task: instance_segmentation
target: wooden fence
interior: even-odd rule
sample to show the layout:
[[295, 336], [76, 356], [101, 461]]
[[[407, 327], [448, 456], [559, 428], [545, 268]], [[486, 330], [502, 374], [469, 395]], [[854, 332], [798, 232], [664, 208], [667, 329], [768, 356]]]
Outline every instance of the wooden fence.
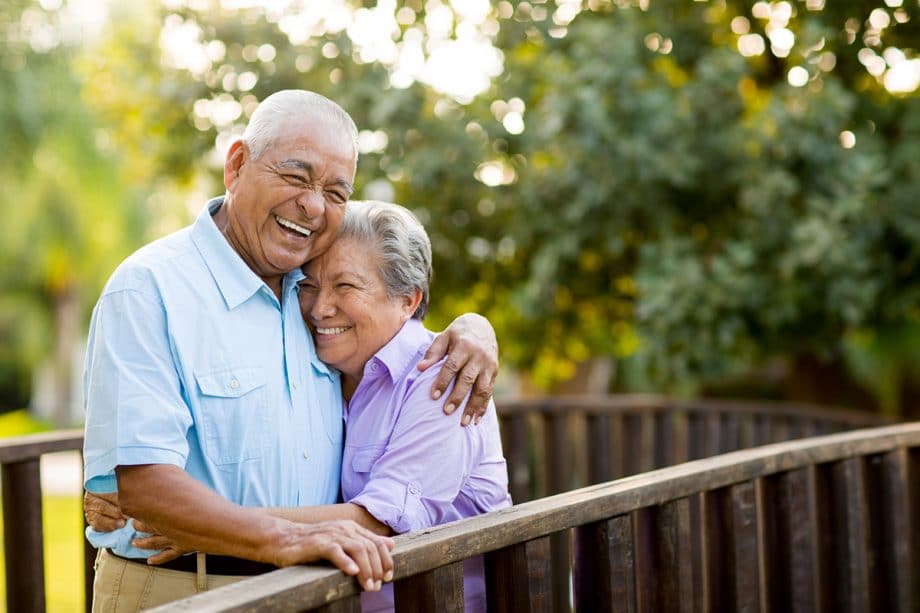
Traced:
[[[876, 415], [789, 405], [718, 401], [678, 402], [650, 395], [588, 398], [561, 398], [502, 402], [499, 408], [513, 497], [516, 503], [684, 461], [756, 445], [879, 423]], [[65, 431], [0, 440], [6, 574], [7, 611], [45, 611], [39, 460], [43, 454], [82, 448], [82, 431]], [[552, 530], [539, 539], [508, 553], [511, 567], [541, 559], [550, 587], [533, 595], [535, 602], [544, 602], [548, 610], [567, 610], [572, 599], [569, 587], [574, 557], [571, 533], [568, 528]], [[314, 572], [329, 578], [332, 571], [298, 568], [270, 574], [276, 579], [290, 575], [295, 583]], [[637, 510], [633, 514], [640, 533], [654, 541], [654, 532], [649, 532], [656, 519]], [[85, 545], [85, 594], [91, 594], [94, 549]], [[688, 500], [677, 505], [697, 521], [701, 515], [701, 503]], [[422, 559], [399, 565], [399, 577], [408, 576], [405, 568], [420, 569], [427, 563]], [[261, 609], [280, 602], [275, 596], [268, 596]], [[403, 581], [398, 591], [404, 594], [413, 581]], [[451, 552], [465, 551], [468, 545], [454, 544]], [[517, 505], [507, 512], [515, 515], [524, 505]], [[408, 544], [419, 536], [399, 537]], [[422, 589], [430, 578], [426, 577], [415, 589]], [[546, 525], [568, 521], [560, 517]], [[406, 549], [401, 548], [400, 560], [405, 560]], [[493, 563], [504, 554], [489, 556]], [[700, 586], [698, 604], [705, 591]], [[339, 576], [335, 581], [349, 583]]]
[[[847, 611], [912, 612], [920, 610], [920, 422], [792, 441], [716, 456], [543, 498], [492, 513], [397, 537], [395, 589], [397, 611], [454, 611], [463, 606], [461, 561], [484, 553], [489, 611], [587, 611]], [[155, 609], [159, 611], [360, 611], [357, 582], [337, 570], [293, 566]], [[561, 610], [548, 562], [553, 536], [575, 531], [576, 551], [572, 571], [574, 590]]]

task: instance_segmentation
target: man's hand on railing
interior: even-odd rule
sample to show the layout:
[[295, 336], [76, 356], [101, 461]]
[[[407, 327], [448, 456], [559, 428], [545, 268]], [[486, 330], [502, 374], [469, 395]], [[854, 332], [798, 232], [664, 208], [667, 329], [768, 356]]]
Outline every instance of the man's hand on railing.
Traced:
[[128, 518], [123, 515], [119, 506], [117, 493], [103, 493], [97, 494], [85, 491], [83, 505], [86, 522], [90, 527], [99, 532], [110, 532], [124, 527]]
[[[258, 558], [281, 567], [327, 560], [348, 575], [356, 576], [361, 586], [368, 591], [379, 591], [383, 581], [392, 581], [394, 565], [391, 554], [394, 544], [391, 538], [375, 534], [351, 520], [334, 520], [309, 524], [291, 523], [291, 529], [285, 536], [282, 543], [265, 544], [265, 551]], [[84, 512], [89, 525], [99, 531], [109, 531], [122, 527], [126, 519], [119, 508], [117, 494], [96, 495], [86, 491], [84, 498]], [[163, 564], [192, 550], [162, 534], [154, 527], [134, 519], [134, 529], [151, 535], [132, 540], [132, 544], [142, 549], [163, 550], [146, 559], [151, 564]]]

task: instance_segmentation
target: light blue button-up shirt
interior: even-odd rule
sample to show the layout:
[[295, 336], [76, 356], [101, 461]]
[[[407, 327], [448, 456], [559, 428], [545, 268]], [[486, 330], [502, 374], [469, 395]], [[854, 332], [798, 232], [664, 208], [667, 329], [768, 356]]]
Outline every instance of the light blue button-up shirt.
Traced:
[[[335, 503], [338, 498], [343, 435], [342, 402], [338, 375], [320, 362], [298, 306], [297, 285], [303, 274], [297, 269], [284, 277], [281, 302], [226, 241], [211, 218], [223, 199], [211, 200], [193, 225], [144, 247], [125, 260], [111, 276], [92, 314], [84, 380], [85, 411], [84, 484], [92, 492], [111, 492], [117, 489], [114, 470], [117, 465], [162, 464], [176, 465], [232, 502], [246, 506], [297, 506]], [[135, 533], [130, 524], [115, 533], [86, 532], [95, 547], [111, 547], [119, 556], [146, 557], [152, 553], [129, 545]]]

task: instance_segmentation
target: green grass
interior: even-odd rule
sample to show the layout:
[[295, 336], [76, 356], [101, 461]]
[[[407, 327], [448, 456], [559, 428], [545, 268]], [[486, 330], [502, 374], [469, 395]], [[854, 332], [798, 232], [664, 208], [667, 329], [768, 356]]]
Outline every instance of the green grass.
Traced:
[[[84, 610], [83, 586], [83, 542], [81, 496], [43, 496], [43, 530], [46, 606], [50, 613], [70, 613]], [[49, 426], [29, 417], [25, 410], [0, 415], [0, 438], [47, 431]], [[5, 580], [5, 557], [0, 555], [0, 607], [0, 611], [6, 611]], [[3, 544], [0, 540], [0, 553], [3, 549]]]

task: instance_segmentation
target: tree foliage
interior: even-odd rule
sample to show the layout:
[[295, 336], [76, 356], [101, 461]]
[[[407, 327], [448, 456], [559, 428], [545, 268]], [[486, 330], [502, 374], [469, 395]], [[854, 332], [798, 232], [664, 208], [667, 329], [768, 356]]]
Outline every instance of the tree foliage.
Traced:
[[[295, 3], [233, 9], [174, 1], [162, 6], [123, 7], [107, 33], [86, 48], [78, 64], [83, 99], [121, 159], [123, 178], [150, 191], [156, 214], [178, 225], [175, 203], [196, 202], [218, 188], [219, 150], [240, 132], [257, 101], [278, 88], [312, 88], [342, 103], [365, 132], [358, 179], [359, 197], [389, 197], [415, 210], [430, 231], [436, 256], [433, 313], [436, 325], [466, 309], [487, 314], [499, 332], [504, 358], [548, 388], [573, 375], [577, 363], [612, 355], [660, 389], [725, 377], [777, 358], [886, 355], [887, 359], [851, 359], [856, 374], [871, 381], [874, 364], [903, 363], [910, 350], [883, 340], [920, 326], [920, 105], [916, 92], [892, 93], [884, 86], [897, 61], [916, 62], [920, 15], [914, 2], [896, 8], [877, 0], [830, 2], [545, 1], [493, 3], [478, 30], [501, 51], [502, 69], [486, 91], [464, 99], [422, 82], [395, 82], [396, 62], [369, 58], [353, 34]], [[345, 12], [375, 10], [392, 20], [391, 39], [397, 46], [421, 39], [430, 55], [446, 9], [451, 15], [449, 39], [464, 36], [461, 10], [450, 5], [416, 0], [397, 4], [355, 5]], [[181, 57], [170, 56], [168, 40], [178, 35], [194, 42]], [[882, 367], [906, 379], [910, 369]]]

